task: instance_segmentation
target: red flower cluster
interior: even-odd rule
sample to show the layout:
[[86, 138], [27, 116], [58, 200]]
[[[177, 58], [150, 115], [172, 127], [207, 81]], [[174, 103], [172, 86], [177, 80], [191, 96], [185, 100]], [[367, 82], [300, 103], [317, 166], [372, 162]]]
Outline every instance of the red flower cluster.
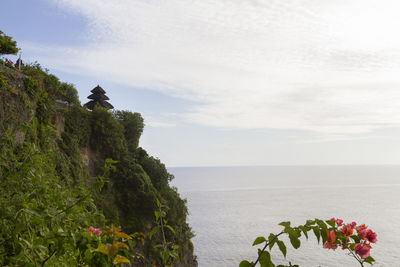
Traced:
[[99, 228], [95, 228], [91, 226], [90, 226], [88, 230], [86, 231], [89, 232], [90, 232], [94, 234], [95, 235], [100, 235], [102, 233], [100, 229]]
[[[361, 241], [354, 246], [354, 250], [357, 255], [364, 259], [370, 256], [370, 251], [371, 247], [370, 243], [377, 243], [377, 234], [370, 229], [364, 224], [358, 225], [354, 222], [347, 224], [343, 224], [343, 220], [339, 219], [332, 218], [331, 221], [334, 221], [339, 228], [338, 232], [342, 233], [346, 238], [342, 244], [339, 244], [343, 249], [348, 249], [350, 240], [349, 237], [353, 236], [353, 234], [356, 230], [358, 236]], [[324, 248], [331, 249], [335, 249], [338, 247], [338, 242], [336, 242], [336, 235], [335, 230], [326, 230], [327, 236], [327, 240], [324, 245]]]
[[330, 230], [326, 230], [327, 237], [327, 241], [325, 243], [323, 247], [327, 249], [331, 249], [335, 250], [336, 249], [338, 245], [333, 243], [336, 241], [336, 237], [335, 232], [334, 230], [328, 231]]

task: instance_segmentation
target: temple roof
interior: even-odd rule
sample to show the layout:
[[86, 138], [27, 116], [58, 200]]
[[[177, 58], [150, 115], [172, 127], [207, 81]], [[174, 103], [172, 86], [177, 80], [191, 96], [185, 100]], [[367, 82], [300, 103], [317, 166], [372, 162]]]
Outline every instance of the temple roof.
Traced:
[[84, 106], [91, 110], [93, 110], [97, 104], [102, 107], [109, 109], [113, 109], [114, 107], [109, 102], [105, 101], [110, 99], [104, 94], [106, 93], [104, 89], [103, 89], [98, 85], [93, 89], [90, 91], [93, 93], [86, 98], [91, 99], [91, 101], [87, 102]]
[[88, 99], [99, 100], [109, 100], [109, 99], [106, 95], [102, 94], [92, 94], [87, 97]]
[[106, 101], [97, 101], [91, 100], [93, 101], [90, 101], [83, 106], [86, 106], [88, 109], [93, 110], [96, 105], [97, 104], [105, 108], [112, 109], [114, 108], [111, 104]]
[[98, 85], [93, 89], [91, 91], [92, 93], [97, 94], [105, 94], [106, 92]]

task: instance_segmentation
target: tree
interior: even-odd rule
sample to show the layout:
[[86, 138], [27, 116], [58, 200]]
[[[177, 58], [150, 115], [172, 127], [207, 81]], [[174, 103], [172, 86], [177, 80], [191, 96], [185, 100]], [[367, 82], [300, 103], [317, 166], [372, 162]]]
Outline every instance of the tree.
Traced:
[[136, 113], [133, 113], [129, 111], [120, 111], [118, 110], [113, 113], [115, 118], [117, 119], [124, 128], [124, 134], [128, 144], [128, 149], [131, 153], [135, 152], [138, 146], [140, 137], [143, 131], [144, 125], [144, 121], [140, 113], [134, 112]]
[[0, 29], [0, 55], [5, 54], [16, 54], [19, 50], [17, 47], [17, 45], [16, 41], [14, 41], [13, 42], [12, 37], [5, 35]]

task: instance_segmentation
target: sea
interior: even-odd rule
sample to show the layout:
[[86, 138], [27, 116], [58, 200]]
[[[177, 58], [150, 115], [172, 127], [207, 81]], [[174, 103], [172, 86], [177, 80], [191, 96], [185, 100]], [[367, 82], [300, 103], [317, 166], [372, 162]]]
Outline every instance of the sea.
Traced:
[[[279, 233], [283, 227], [278, 225], [281, 221], [290, 221], [293, 226], [305, 223], [307, 219], [317, 218], [327, 220], [333, 217], [342, 219], [346, 222], [364, 223], [378, 234], [378, 242], [372, 245], [371, 255], [376, 261], [375, 266], [400, 266], [400, 166], [374, 166], [271, 166], [249, 167], [190, 167], [168, 168], [175, 177], [171, 184], [177, 187], [181, 196], [187, 199], [189, 211], [188, 221], [195, 235], [193, 239], [195, 253], [200, 267], [238, 266], [242, 260], [255, 261], [258, 246], [252, 246], [254, 239], [259, 236], [268, 237], [269, 233]], [[288, 249], [286, 260], [277, 247], [272, 248], [272, 259], [277, 264], [297, 264], [301, 266], [324, 266], [328, 267], [339, 266], [361, 266], [358, 262], [341, 249], [331, 250], [323, 249], [311, 232], [309, 239], [301, 238], [301, 247], [297, 250], [290, 248], [290, 242], [284, 239]]]

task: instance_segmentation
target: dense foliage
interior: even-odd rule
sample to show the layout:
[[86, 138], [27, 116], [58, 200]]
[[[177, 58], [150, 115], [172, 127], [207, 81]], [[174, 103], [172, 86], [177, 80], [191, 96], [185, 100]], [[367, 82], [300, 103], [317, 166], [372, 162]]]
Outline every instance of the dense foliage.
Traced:
[[[88, 224], [102, 221], [102, 215], [98, 213], [89, 189], [81, 185], [72, 186], [68, 185], [73, 181], [68, 177], [61, 178], [57, 172], [57, 161], [60, 157], [60, 152], [55, 141], [48, 137], [55, 133], [51, 127], [40, 125], [35, 118], [32, 123], [24, 125], [23, 131], [26, 135], [25, 141], [21, 143], [17, 142], [10, 133], [2, 134], [0, 156], [0, 244], [0, 266], [21, 266], [29, 263], [32, 266], [42, 265], [47, 262], [51, 266], [62, 264], [76, 265], [74, 254], [75, 250], [75, 236]], [[42, 132], [41, 140], [38, 139], [38, 131], [39, 127]], [[44, 150], [40, 148], [40, 142], [48, 148]]]
[[[144, 243], [134, 249], [141, 252], [140, 266], [162, 266], [175, 261], [174, 266], [194, 266], [193, 247], [190, 239], [193, 235], [186, 221], [187, 209], [185, 201], [181, 199], [175, 188], [170, 187], [169, 182], [173, 177], [160, 160], [148, 155], [146, 151], [138, 146], [145, 122], [140, 114], [127, 111], [110, 111], [96, 106], [92, 112], [81, 106], [74, 86], [63, 82], [36, 63], [23, 66], [21, 70], [2, 60], [0, 67], [0, 199], [0, 265], [5, 266], [25, 265], [30, 266], [46, 265], [53, 266], [67, 265], [106, 266], [118, 258], [117, 263], [124, 262], [123, 255], [133, 257], [133, 247], [127, 242], [129, 254], [121, 247], [121, 253], [105, 254], [106, 248], [121, 242], [111, 236], [103, 235], [95, 237], [86, 232], [91, 224], [106, 230], [105, 225], [121, 225], [123, 231], [131, 237], [137, 236], [138, 232], [148, 233], [160, 223], [159, 218], [154, 219], [154, 211], [162, 207], [169, 207], [168, 212], [163, 213], [163, 219], [173, 231], [167, 231], [161, 235], [154, 234], [151, 239], [142, 237]], [[170, 251], [172, 258], [162, 258], [157, 244], [164, 244], [163, 251]], [[115, 170], [109, 171], [103, 164], [111, 159]], [[104, 250], [96, 250], [95, 246], [104, 246]]]
[[0, 55], [3, 54], [16, 54], [18, 51], [17, 44], [15, 43], [17, 42], [12, 40], [12, 37], [5, 35], [0, 29]]

